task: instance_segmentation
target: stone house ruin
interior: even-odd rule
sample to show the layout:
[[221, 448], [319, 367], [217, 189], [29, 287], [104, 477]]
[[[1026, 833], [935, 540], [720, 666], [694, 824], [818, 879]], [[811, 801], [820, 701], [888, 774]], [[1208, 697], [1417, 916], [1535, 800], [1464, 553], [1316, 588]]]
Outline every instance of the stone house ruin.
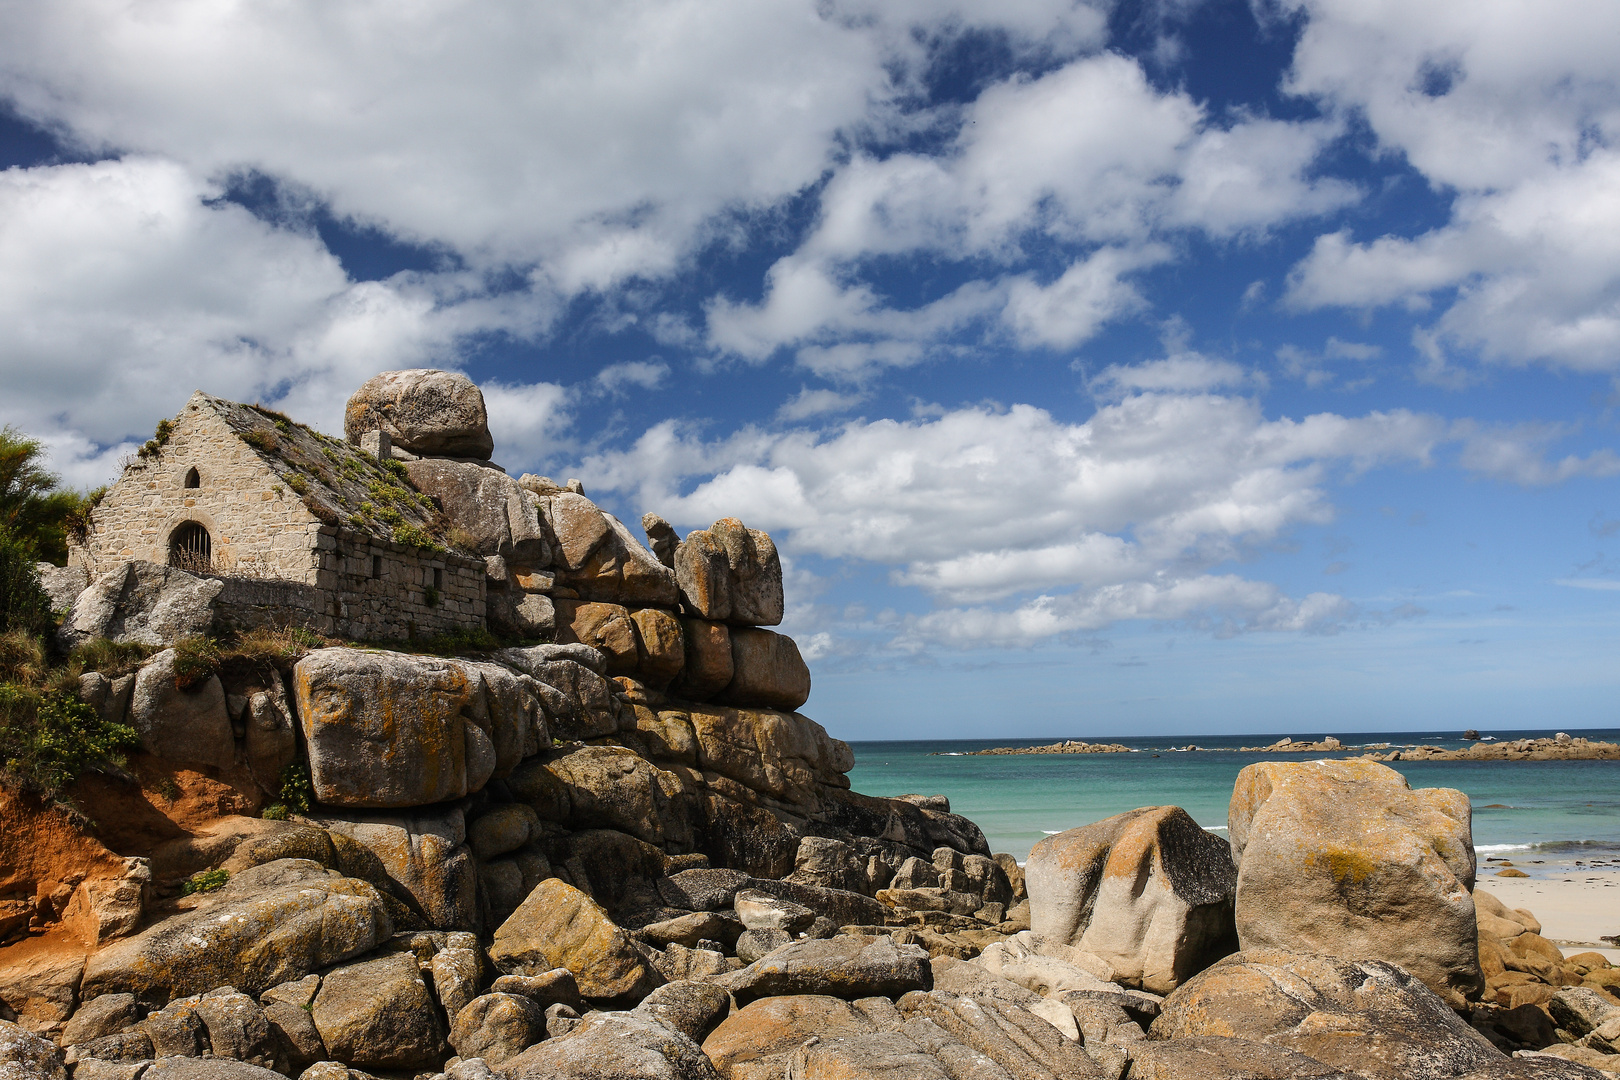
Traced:
[[[447, 548], [443, 513], [404, 477], [398, 465], [270, 411], [197, 392], [127, 468], [94, 509], [84, 540], [70, 554], [69, 567], [82, 569], [88, 583], [140, 563], [172, 568], [224, 583], [212, 601], [216, 620], [239, 627], [272, 624], [304, 626], [323, 633], [358, 639], [395, 639], [485, 626], [485, 569], [482, 560]], [[102, 591], [135, 588], [134, 575]]]
[[361, 640], [393, 640], [487, 627], [501, 638], [588, 644], [604, 655], [606, 673], [694, 701], [796, 710], [810, 695], [810, 674], [792, 638], [770, 631], [784, 615], [781, 563], [769, 535], [729, 518], [682, 538], [655, 513], [641, 519], [651, 551], [621, 521], [586, 498], [577, 480], [560, 485], [541, 475], [511, 476], [487, 457], [493, 450], [482, 393], [465, 375], [426, 369], [380, 373], [347, 402], [344, 441], [323, 435], [270, 410], [196, 393], [96, 506], [84, 542], [72, 551], [59, 606], [73, 605], [62, 632], [67, 645], [91, 636], [132, 637], [160, 645], [180, 635], [265, 625], [300, 625], [329, 635]]

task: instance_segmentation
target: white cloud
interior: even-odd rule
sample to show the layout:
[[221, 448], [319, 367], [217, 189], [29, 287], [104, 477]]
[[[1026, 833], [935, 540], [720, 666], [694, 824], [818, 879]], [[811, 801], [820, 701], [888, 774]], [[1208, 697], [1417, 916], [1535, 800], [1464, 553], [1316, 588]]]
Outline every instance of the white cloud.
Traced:
[[[754, 306], [718, 298], [709, 308], [709, 343], [722, 352], [760, 361], [782, 346], [829, 345], [848, 336], [904, 343], [908, 362], [927, 354], [923, 347], [974, 323], [1025, 348], [1072, 349], [1093, 337], [1104, 324], [1147, 306], [1129, 276], [1174, 257], [1163, 238], [1189, 228], [1222, 238], [1337, 208], [1358, 197], [1350, 184], [1306, 177], [1307, 168], [1338, 130], [1332, 123], [1295, 124], [1243, 116], [1226, 126], [1213, 123], [1185, 93], [1156, 91], [1135, 61], [1108, 53], [1078, 59], [1039, 78], [1013, 78], [989, 87], [962, 113], [955, 140], [944, 154], [855, 155], [836, 170], [821, 196], [818, 223], [799, 249], [771, 268], [764, 301]], [[865, 262], [879, 256], [979, 257], [1006, 268], [1018, 264], [1036, 241], [1076, 249], [1066, 270], [1049, 284], [1013, 270], [991, 274], [921, 308], [898, 310], [863, 278]]]
[[1603, 478], [1620, 475], [1620, 455], [1607, 448], [1598, 449], [1583, 457], [1571, 454], [1556, 461], [1547, 461], [1546, 450], [1551, 443], [1574, 433], [1565, 425], [1529, 423], [1506, 425], [1484, 425], [1471, 421], [1459, 421], [1453, 427], [1453, 437], [1462, 441], [1458, 462], [1464, 468], [1492, 479], [1528, 487], [1551, 486], [1581, 477]]
[[1552, 584], [1559, 586], [1601, 591], [1611, 591], [1620, 590], [1620, 581], [1601, 579], [1553, 579]]
[[1435, 188], [1456, 194], [1448, 223], [1413, 237], [1389, 235], [1358, 242], [1346, 230], [1323, 236], [1290, 276], [1287, 303], [1297, 308], [1399, 304], [1420, 311], [1436, 303], [1442, 312], [1421, 340], [1435, 369], [1443, 368], [1447, 349], [1462, 349], [1501, 363], [1545, 362], [1578, 370], [1620, 369], [1620, 253], [1608, 239], [1620, 225], [1620, 153], [1620, 86], [1614, 78], [1612, 44], [1620, 30], [1620, 8], [1600, 0], [1578, 0], [1550, 6], [1501, 2], [1483, 5], [1451, 0], [1405, 6], [1388, 0], [1287, 0], [1279, 6], [1308, 15], [1290, 78], [1290, 89], [1316, 97], [1334, 110], [1364, 116], [1384, 150], [1403, 155]]
[[495, 440], [495, 460], [545, 469], [548, 457], [564, 449], [571, 449], [567, 434], [573, 422], [572, 410], [579, 396], [579, 391], [552, 383], [513, 385], [492, 381], [481, 385], [488, 413], [490, 430]]
[[779, 420], [794, 422], [816, 416], [844, 412], [865, 400], [866, 395], [857, 393], [842, 393], [829, 389], [812, 389], [805, 387], [781, 406], [776, 415]]
[[598, 386], [610, 393], [622, 393], [627, 386], [635, 386], [645, 390], [655, 390], [670, 373], [669, 365], [656, 358], [648, 361], [628, 361], [611, 365], [598, 372], [595, 380]]
[[169, 161], [134, 159], [0, 172], [0, 363], [6, 390], [0, 416], [42, 434], [53, 432], [104, 464], [92, 447], [142, 435], [156, 417], [173, 414], [193, 387], [246, 400], [280, 400], [311, 421], [340, 430], [343, 403], [354, 387], [381, 368], [426, 364], [441, 355], [457, 330], [457, 314], [419, 284], [403, 278], [390, 283], [354, 284], [315, 237], [268, 226], [237, 206], [209, 201], [219, 192]]
[[63, 0], [10, 8], [0, 50], [0, 90], [24, 112], [97, 149], [161, 154], [209, 177], [249, 168], [309, 189], [342, 214], [406, 238], [441, 242], [475, 262], [546, 262], [548, 280], [565, 292], [602, 286], [633, 274], [667, 274], [715, 214], [731, 206], [767, 206], [813, 182], [832, 161], [842, 134], [889, 122], [897, 96], [911, 92], [929, 40], [976, 28], [1008, 31], [1013, 49], [1050, 48], [1060, 57], [1100, 45], [1105, 28], [1101, 10], [1066, 0], [1025, 0], [1019, 3], [874, 4], [861, 0], [723, 0], [702, 4], [632, 0], [540, 4], [497, 2], [471, 9], [453, 0], [426, 0], [403, 6], [298, 0], [274, 5], [210, 5], [171, 0], [134, 7], [108, 0]]
[[[1337, 597], [1288, 598], [1270, 584], [1206, 571], [1276, 541], [1297, 525], [1330, 521], [1333, 513], [1322, 487], [1331, 466], [1361, 469], [1388, 462], [1425, 462], [1447, 431], [1439, 419], [1401, 411], [1350, 418], [1329, 414], [1268, 421], [1250, 399], [1155, 392], [1104, 406], [1084, 424], [1068, 424], [1033, 406], [959, 409], [905, 423], [889, 420], [851, 422], [825, 433], [746, 429], [727, 439], [706, 441], [670, 422], [651, 428], [630, 450], [589, 457], [583, 467], [593, 486], [616, 490], [679, 524], [697, 526], [729, 514], [773, 533], [784, 552], [889, 566], [896, 584], [920, 588], [948, 607], [915, 623], [906, 634], [946, 641], [958, 625], [979, 644], [1014, 643], [1133, 618], [1189, 620], [1216, 629], [1325, 629], [1351, 609]], [[1040, 592], [1008, 609], [983, 607], [987, 602]]]

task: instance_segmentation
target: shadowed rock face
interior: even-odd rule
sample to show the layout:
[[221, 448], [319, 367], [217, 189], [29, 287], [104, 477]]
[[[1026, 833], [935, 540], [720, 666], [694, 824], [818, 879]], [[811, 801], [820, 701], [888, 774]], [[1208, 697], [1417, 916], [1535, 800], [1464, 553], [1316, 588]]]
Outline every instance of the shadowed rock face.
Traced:
[[489, 959], [504, 974], [539, 975], [560, 967], [573, 971], [580, 993], [589, 998], [608, 1001], [640, 999], [663, 981], [627, 936], [589, 896], [554, 877], [541, 882], [517, 910], [495, 933]]
[[1164, 994], [1237, 946], [1231, 918], [1235, 875], [1228, 844], [1202, 828], [1178, 806], [1139, 809], [1045, 839], [1035, 846], [1024, 870], [1031, 906], [1031, 929], [1039, 936], [1068, 943], [1107, 961], [1122, 984]]
[[1456, 1077], [1503, 1062], [1505, 1057], [1414, 976], [1391, 964], [1378, 961], [1355, 961], [1276, 950], [1256, 950], [1232, 955], [1190, 980], [1168, 997], [1149, 1032], [1153, 1040], [1178, 1040], [1198, 1036], [1247, 1039], [1290, 1049], [1345, 1071], [1383, 1080], [1433, 1080]]
[[484, 399], [478, 387], [464, 375], [433, 369], [411, 369], [381, 373], [366, 382], [348, 401], [345, 413], [345, 433], [349, 441], [357, 444], [364, 433], [379, 430], [387, 432], [393, 444], [412, 454], [488, 459], [493, 449]]
[[1438, 993], [1474, 996], [1482, 987], [1472, 889], [1475, 871], [1468, 796], [1451, 789], [1411, 790], [1400, 773], [1368, 760], [1314, 762], [1262, 762], [1244, 768], [1235, 784], [1229, 814], [1231, 844], [1238, 863], [1235, 921], [1243, 949], [1276, 948], [1387, 960], [1405, 967]]

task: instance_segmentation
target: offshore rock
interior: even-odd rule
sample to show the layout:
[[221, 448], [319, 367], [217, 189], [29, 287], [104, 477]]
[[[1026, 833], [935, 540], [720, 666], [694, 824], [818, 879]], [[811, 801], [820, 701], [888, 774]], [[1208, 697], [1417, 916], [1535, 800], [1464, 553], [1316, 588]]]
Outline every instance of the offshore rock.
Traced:
[[1035, 936], [1071, 944], [1108, 962], [1120, 984], [1165, 994], [1237, 946], [1232, 915], [1235, 873], [1228, 844], [1205, 830], [1179, 807], [1155, 807], [1136, 810], [1041, 840], [1032, 851], [1024, 871], [1030, 902], [1030, 926]]
[[1411, 789], [1399, 772], [1363, 759], [1310, 762], [1261, 762], [1244, 768], [1235, 784], [1229, 813], [1230, 843], [1238, 864], [1235, 910], [1237, 932], [1243, 949], [1279, 948], [1357, 958], [1377, 958], [1401, 965], [1443, 996], [1476, 996], [1483, 987], [1472, 889], [1476, 872], [1468, 797], [1453, 789]]

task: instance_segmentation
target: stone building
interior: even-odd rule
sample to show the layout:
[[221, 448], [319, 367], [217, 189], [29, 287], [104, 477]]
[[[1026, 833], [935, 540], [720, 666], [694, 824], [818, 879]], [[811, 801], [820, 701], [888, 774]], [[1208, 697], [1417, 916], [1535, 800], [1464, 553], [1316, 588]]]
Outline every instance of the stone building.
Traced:
[[174, 567], [224, 583], [214, 602], [217, 618], [233, 626], [292, 624], [351, 639], [385, 640], [485, 627], [484, 560], [449, 550], [446, 520], [436, 503], [413, 486], [399, 464], [383, 456], [314, 431], [274, 411], [217, 398], [198, 391], [127, 468], [94, 509], [86, 535], [69, 557], [92, 581], [134, 563]]

